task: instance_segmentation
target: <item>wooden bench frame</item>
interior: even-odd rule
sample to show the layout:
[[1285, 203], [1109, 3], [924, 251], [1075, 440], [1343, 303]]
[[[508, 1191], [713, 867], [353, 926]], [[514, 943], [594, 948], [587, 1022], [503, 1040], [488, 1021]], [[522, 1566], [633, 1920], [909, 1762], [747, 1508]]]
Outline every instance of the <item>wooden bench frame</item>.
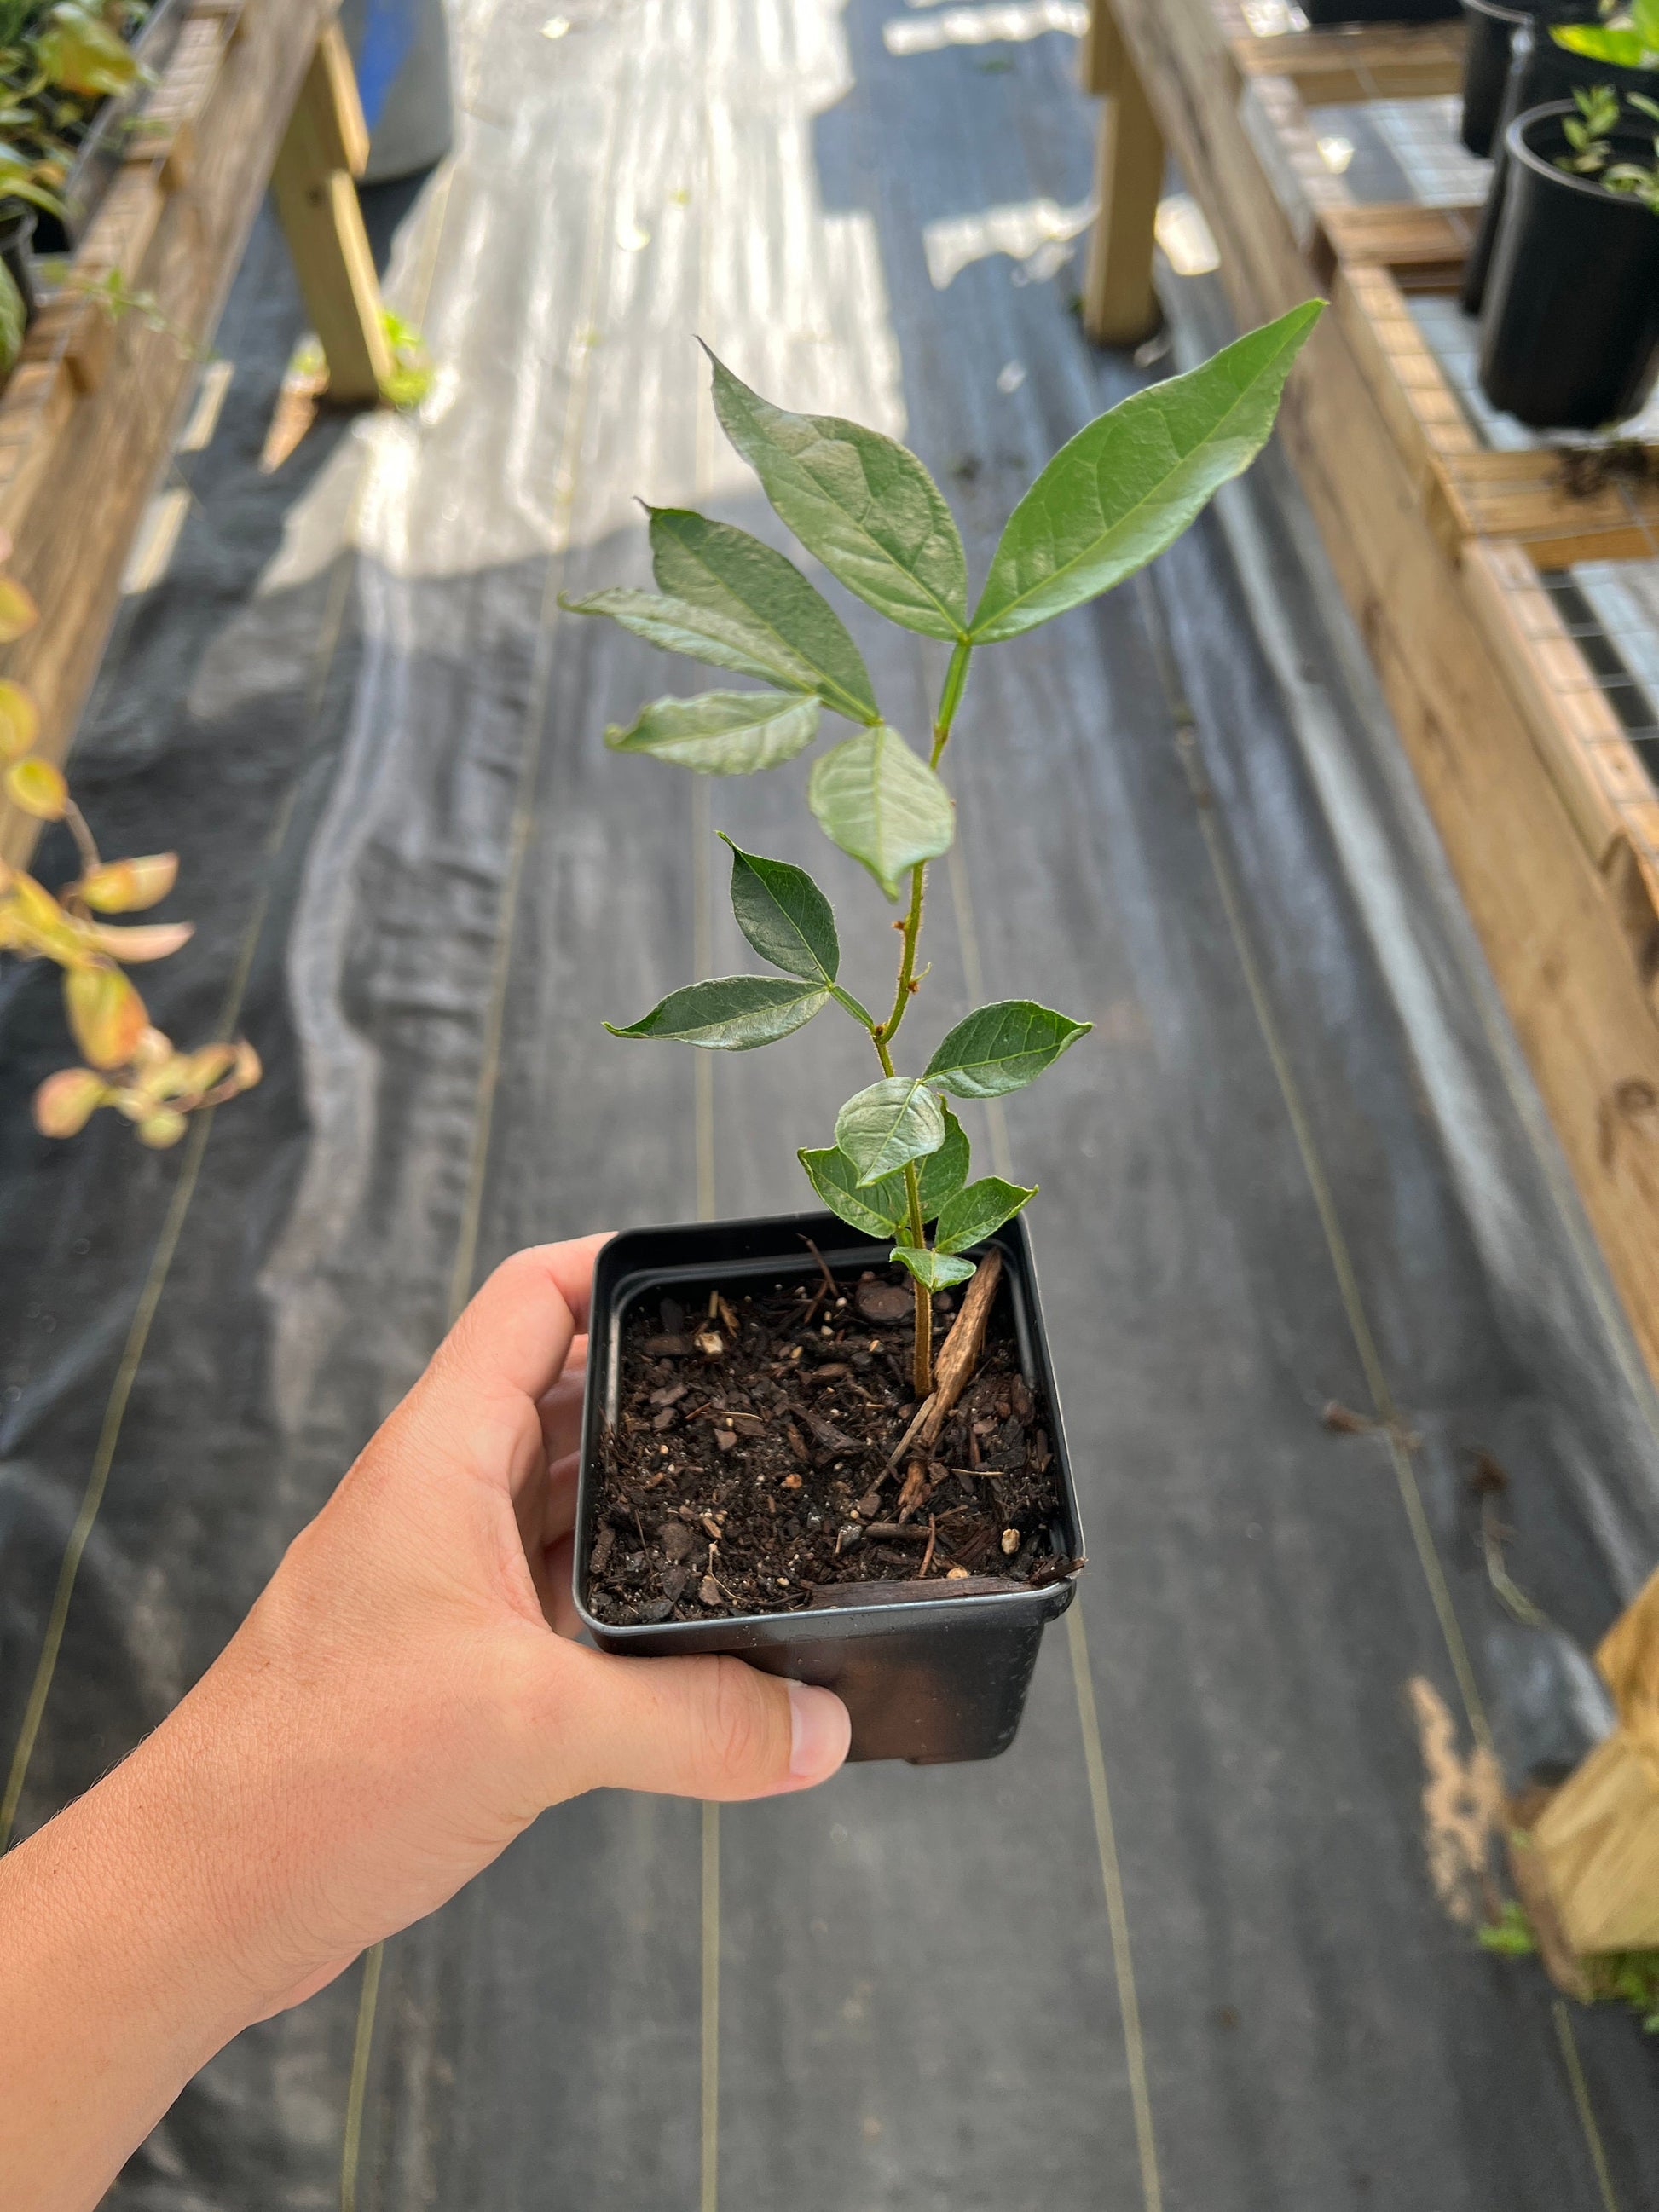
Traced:
[[[1449, 262], [1466, 211], [1355, 210], [1307, 167], [1304, 87], [1443, 92], [1456, 79], [1457, 26], [1252, 37], [1232, 0], [1100, 0], [1085, 56], [1085, 84], [1107, 89], [1101, 161], [1102, 211], [1084, 310], [1092, 333], [1120, 340], [1138, 334], [1120, 307], [1151, 292], [1152, 218], [1167, 141], [1217, 236], [1223, 278], [1241, 325], [1259, 322], [1322, 290], [1332, 303], [1287, 393], [1281, 432], [1348, 602], [1364, 636], [1464, 897], [1651, 1372], [1659, 1376], [1659, 1023], [1652, 996], [1659, 940], [1659, 811], [1596, 681], [1538, 581], [1540, 570], [1589, 557], [1625, 558], [1659, 539], [1659, 491], [1619, 489], [1576, 501], [1547, 479], [1548, 457], [1483, 452], [1412, 319], [1405, 291]], [[1157, 137], [1118, 125], [1140, 102]]]
[[[212, 332], [268, 181], [288, 236], [307, 309], [328, 357], [331, 398], [356, 404], [377, 401], [392, 369], [375, 275], [353, 182], [367, 159], [368, 138], [349, 56], [333, 19], [337, 0], [194, 0], [176, 52], [145, 108], [125, 162], [76, 253], [67, 284], [46, 301], [0, 401], [0, 526], [13, 542], [9, 568], [42, 609], [41, 623], [3, 654], [3, 673], [27, 686], [41, 714], [40, 752], [59, 762], [66, 756], [119, 601], [128, 556], [198, 375], [197, 349]], [[40, 825], [0, 800], [0, 860], [24, 861]], [[155, 311], [112, 315], [87, 290], [112, 274]]]

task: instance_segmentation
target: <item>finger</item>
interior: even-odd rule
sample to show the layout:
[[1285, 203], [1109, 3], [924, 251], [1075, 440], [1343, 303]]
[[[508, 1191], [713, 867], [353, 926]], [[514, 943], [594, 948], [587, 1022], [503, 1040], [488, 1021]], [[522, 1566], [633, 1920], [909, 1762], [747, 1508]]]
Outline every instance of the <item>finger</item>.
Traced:
[[583, 1624], [575, 1605], [573, 1590], [574, 1535], [568, 1534], [547, 1547], [538, 1585], [545, 1619], [560, 1637], [572, 1640], [581, 1635]]
[[543, 1524], [543, 1542], [550, 1544], [571, 1533], [574, 1524], [580, 1458], [574, 1450], [550, 1466]]
[[616, 1232], [606, 1231], [531, 1249], [545, 1261], [574, 1316], [578, 1332], [587, 1332], [592, 1276], [598, 1253]]
[[586, 1337], [579, 1335], [574, 1339], [562, 1373], [551, 1389], [543, 1396], [538, 1407], [544, 1440], [550, 1458], [556, 1460], [578, 1448], [586, 1382]]
[[830, 1692], [768, 1676], [732, 1657], [626, 1659], [562, 1643], [549, 1648], [559, 1658], [557, 1694], [564, 1738], [560, 1758], [580, 1775], [574, 1787], [615, 1786], [718, 1801], [754, 1798], [806, 1789], [829, 1778], [846, 1758], [851, 1731], [847, 1709]]
[[427, 1373], [434, 1385], [493, 1395], [504, 1391], [538, 1401], [557, 1382], [579, 1328], [586, 1329], [594, 1258], [605, 1237], [594, 1236], [565, 1243], [527, 1248], [498, 1266], [468, 1304], [442, 1343]]

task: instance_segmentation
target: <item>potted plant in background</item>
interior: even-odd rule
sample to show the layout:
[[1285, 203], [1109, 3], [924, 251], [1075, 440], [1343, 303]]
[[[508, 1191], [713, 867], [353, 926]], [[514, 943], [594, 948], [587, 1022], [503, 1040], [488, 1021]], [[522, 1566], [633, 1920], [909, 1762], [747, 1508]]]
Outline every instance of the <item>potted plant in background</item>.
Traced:
[[1490, 401], [1533, 427], [1596, 429], [1638, 412], [1652, 389], [1659, 363], [1659, 142], [1654, 136], [1659, 106], [1638, 92], [1623, 105], [1611, 87], [1600, 87], [1520, 116], [1507, 133], [1512, 174], [1498, 240], [1482, 328], [1480, 380]]
[[656, 700], [606, 743], [717, 775], [776, 768], [811, 744], [825, 708], [855, 726], [813, 765], [806, 799], [817, 823], [902, 908], [896, 981], [875, 1012], [847, 986], [830, 903], [804, 869], [730, 846], [736, 921], [771, 972], [693, 982], [613, 1034], [739, 1051], [773, 1043], [826, 1011], [859, 1032], [872, 1074], [799, 1152], [823, 1212], [623, 1233], [604, 1248], [595, 1273], [576, 1534], [575, 1602], [602, 1648], [637, 1652], [724, 1651], [838, 1692], [853, 1715], [852, 1756], [933, 1761], [990, 1756], [1012, 1740], [1044, 1623], [1070, 1602], [1084, 1546], [1023, 1211], [1034, 1191], [994, 1176], [975, 1178], [953, 1102], [996, 1097], [1027, 1085], [1086, 1033], [1089, 1024], [1025, 999], [978, 1007], [921, 1054], [911, 1054], [927, 865], [953, 842], [954, 807], [939, 773], [975, 654], [1096, 597], [1164, 550], [1267, 439], [1288, 373], [1321, 309], [1310, 301], [1184, 375], [1139, 392], [1081, 430], [1050, 462], [1011, 515], [971, 615], [964, 550], [945, 500], [914, 454], [868, 428], [774, 407], [715, 362], [713, 396], [720, 422], [783, 522], [835, 578], [881, 615], [951, 649], [926, 759], [883, 718], [861, 654], [837, 612], [791, 561], [742, 531], [680, 509], [651, 512], [655, 592], [605, 590], [573, 608], [766, 687]]
[[1515, 32], [1538, 25], [1593, 21], [1598, 12], [1597, 0], [1462, 0], [1467, 24], [1461, 136], [1464, 147], [1480, 159], [1491, 156], [1498, 131], [1512, 60], [1512, 43]]
[[1580, 91], [1593, 92], [1605, 84], [1622, 98], [1659, 96], [1659, 0], [1634, 0], [1617, 12], [1599, 5], [1597, 21], [1571, 21], [1532, 13], [1511, 32], [1510, 64], [1493, 146], [1493, 173], [1474, 241], [1467, 258], [1460, 285], [1460, 303], [1470, 315], [1480, 313], [1507, 198], [1509, 174], [1508, 131], [1520, 115], [1540, 107], [1573, 100]]

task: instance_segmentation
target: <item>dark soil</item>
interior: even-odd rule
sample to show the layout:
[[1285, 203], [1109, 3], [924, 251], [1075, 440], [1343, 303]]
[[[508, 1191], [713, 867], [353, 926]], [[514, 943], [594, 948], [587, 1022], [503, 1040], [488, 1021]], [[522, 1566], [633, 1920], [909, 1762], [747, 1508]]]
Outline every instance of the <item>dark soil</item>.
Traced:
[[[822, 1279], [735, 1297], [690, 1291], [638, 1307], [624, 1324], [618, 1425], [605, 1437], [586, 1601], [598, 1618], [620, 1625], [805, 1608], [836, 1585], [954, 1578], [964, 1589], [1052, 1582], [1070, 1569], [1050, 1538], [1061, 1516], [1047, 1409], [1020, 1374], [1006, 1285], [994, 1310], [981, 1365], [942, 1429], [936, 1454], [900, 1505], [910, 1456], [887, 1472], [887, 1462], [917, 1410], [909, 1380], [914, 1327], [910, 1279], [894, 1268], [836, 1280], [832, 1296]], [[948, 1291], [934, 1297], [936, 1351], [957, 1304]]]

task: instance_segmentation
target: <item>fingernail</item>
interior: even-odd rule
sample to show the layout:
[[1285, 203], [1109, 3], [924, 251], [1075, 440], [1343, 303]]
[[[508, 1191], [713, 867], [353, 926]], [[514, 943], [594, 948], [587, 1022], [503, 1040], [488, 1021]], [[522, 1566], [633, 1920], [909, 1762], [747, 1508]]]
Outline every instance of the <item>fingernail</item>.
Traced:
[[850, 1720], [846, 1707], [837, 1697], [827, 1690], [792, 1681], [787, 1685], [791, 1710], [792, 1734], [790, 1774], [793, 1779], [818, 1780], [827, 1778], [845, 1759], [850, 1739]]

